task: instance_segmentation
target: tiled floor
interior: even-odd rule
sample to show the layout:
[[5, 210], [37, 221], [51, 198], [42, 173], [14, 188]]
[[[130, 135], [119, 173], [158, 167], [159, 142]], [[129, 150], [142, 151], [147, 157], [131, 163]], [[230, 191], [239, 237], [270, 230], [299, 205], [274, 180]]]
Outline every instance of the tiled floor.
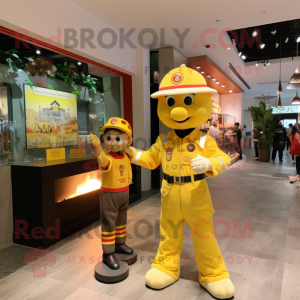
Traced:
[[[288, 175], [295, 174], [295, 167], [291, 166], [289, 155], [284, 154], [284, 164], [274, 163], [261, 163], [252, 160], [250, 151], [246, 151], [248, 159], [237, 163], [221, 175], [208, 181], [215, 209], [214, 219], [218, 241], [236, 289], [235, 300], [290, 300], [299, 299], [300, 291], [300, 209], [299, 184], [290, 185]], [[95, 263], [101, 256], [101, 243], [99, 237], [99, 226], [53, 251], [44, 261], [55, 264], [46, 267], [45, 277], [38, 277], [31, 264], [0, 281], [0, 299], [52, 299], [65, 299], [69, 300], [82, 299], [196, 299], [213, 299], [199, 287], [197, 268], [191, 259], [193, 252], [191, 234], [187, 224], [184, 230], [184, 243], [181, 259], [181, 271], [180, 280], [173, 285], [161, 291], [148, 290], [145, 286], [144, 277], [158, 248], [159, 240], [160, 195], [157, 194], [130, 209], [129, 214], [128, 232], [129, 236], [128, 244], [138, 252], [138, 261], [130, 267], [130, 276], [122, 283], [106, 285], [96, 281], [93, 276]], [[252, 223], [252, 234], [235, 234], [235, 230], [239, 225], [244, 228]]]

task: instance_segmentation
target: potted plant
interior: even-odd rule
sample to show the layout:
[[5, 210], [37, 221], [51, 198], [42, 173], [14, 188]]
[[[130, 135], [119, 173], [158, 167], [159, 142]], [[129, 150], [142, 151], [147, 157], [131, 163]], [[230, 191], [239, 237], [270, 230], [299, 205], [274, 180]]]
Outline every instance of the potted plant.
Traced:
[[251, 106], [249, 109], [254, 125], [254, 129], [255, 137], [258, 141], [259, 155], [259, 160], [262, 162], [269, 162], [270, 158], [270, 145], [272, 144], [274, 135], [274, 129], [281, 119], [281, 115], [277, 114], [272, 114], [272, 108], [266, 110], [266, 104], [262, 102], [259, 102], [259, 107], [255, 107]]

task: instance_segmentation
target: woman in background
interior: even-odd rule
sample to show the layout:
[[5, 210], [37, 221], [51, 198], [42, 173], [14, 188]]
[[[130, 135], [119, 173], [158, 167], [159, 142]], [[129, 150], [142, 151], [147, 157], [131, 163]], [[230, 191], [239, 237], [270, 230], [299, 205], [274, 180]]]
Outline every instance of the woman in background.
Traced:
[[[290, 141], [292, 145], [294, 141], [295, 138], [300, 144], [300, 135], [298, 126], [294, 126], [297, 124], [295, 124], [292, 129], [292, 131], [290, 137]], [[290, 182], [292, 183], [298, 180], [300, 180], [300, 152], [299, 155], [296, 156], [296, 171], [297, 175], [293, 178], [291, 178]], [[293, 157], [295, 156], [293, 155], [292, 155]]]
[[287, 154], [288, 152], [288, 151], [291, 145], [290, 139], [289, 138], [292, 132], [293, 125], [294, 124], [290, 123], [288, 128], [287, 129], [287, 135], [286, 133], [287, 139], [286, 138], [287, 144], [286, 142]]
[[285, 147], [285, 143], [286, 131], [282, 124], [280, 122], [276, 127], [274, 131], [273, 146], [272, 157], [272, 161], [275, 162], [276, 154], [278, 150], [279, 153], [279, 161], [282, 162], [283, 160], [283, 152]]

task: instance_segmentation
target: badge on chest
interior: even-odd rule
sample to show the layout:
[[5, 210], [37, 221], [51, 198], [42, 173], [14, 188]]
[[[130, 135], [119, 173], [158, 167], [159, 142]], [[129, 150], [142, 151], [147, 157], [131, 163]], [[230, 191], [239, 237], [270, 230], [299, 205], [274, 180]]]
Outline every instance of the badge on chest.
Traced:
[[169, 147], [166, 149], [166, 160], [169, 161], [173, 158], [172, 157], [173, 149]]

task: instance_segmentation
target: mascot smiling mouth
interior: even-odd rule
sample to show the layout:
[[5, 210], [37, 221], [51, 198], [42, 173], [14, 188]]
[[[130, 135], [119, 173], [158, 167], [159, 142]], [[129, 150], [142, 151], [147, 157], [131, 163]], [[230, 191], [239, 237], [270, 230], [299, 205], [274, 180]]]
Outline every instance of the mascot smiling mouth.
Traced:
[[189, 120], [191, 118], [189, 117], [184, 120], [182, 121], [177, 121], [173, 119], [172, 120], [177, 123], [183, 123]]

